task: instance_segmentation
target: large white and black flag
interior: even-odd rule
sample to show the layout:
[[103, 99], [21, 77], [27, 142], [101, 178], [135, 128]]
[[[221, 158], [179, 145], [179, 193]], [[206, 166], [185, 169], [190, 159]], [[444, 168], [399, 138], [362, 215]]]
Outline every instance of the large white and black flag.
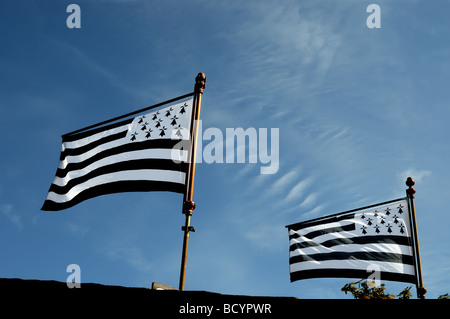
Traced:
[[63, 136], [61, 155], [56, 175], [50, 188], [42, 210], [54, 211], [61, 210], [71, 207], [85, 200], [98, 196], [112, 193], [146, 191], [166, 191], [184, 193], [188, 158], [188, 145], [190, 141], [191, 120], [193, 112], [193, 96], [175, 103], [163, 106], [148, 113], [110, 124], [86, 130], [77, 131]]
[[407, 198], [392, 201], [365, 207], [360, 209], [336, 214], [287, 226], [289, 233], [290, 250], [289, 254], [290, 274], [291, 282], [302, 279], [328, 277], [339, 278], [368, 278], [372, 270], [379, 270], [380, 280], [386, 280], [416, 283], [416, 273], [410, 217]]

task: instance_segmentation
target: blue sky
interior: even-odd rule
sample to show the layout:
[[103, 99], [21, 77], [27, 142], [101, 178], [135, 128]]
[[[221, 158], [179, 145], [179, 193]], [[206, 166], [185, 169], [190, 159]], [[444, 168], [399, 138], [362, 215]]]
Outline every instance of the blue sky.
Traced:
[[[416, 204], [425, 286], [431, 299], [450, 291], [449, 216], [448, 212], [450, 147], [448, 143], [450, 52], [448, 12], [450, 1], [425, 1], [138, 1], [4, 1], [0, 4], [0, 73], [0, 142], [2, 152], [0, 174], [0, 277], [65, 281], [67, 264], [80, 264], [82, 282], [148, 287], [155, 281], [178, 287], [184, 220], [181, 210], [182, 195], [169, 193], [133, 193], [109, 195], [89, 200], [63, 212], [40, 212], [58, 164], [61, 134], [193, 91], [196, 73], [203, 72], [208, 76], [201, 114], [204, 128], [279, 128], [279, 171], [273, 175], [260, 175], [260, 164], [198, 164], [196, 173], [194, 199], [198, 205], [191, 222], [197, 231], [191, 235], [187, 268], [186, 289], [234, 294], [301, 297], [306, 298], [345, 298], [340, 288], [352, 279], [313, 279], [289, 283], [287, 224], [405, 196], [405, 180], [409, 175], [416, 179]], [[66, 7], [73, 2], [81, 7], [81, 29], [68, 29]], [[366, 7], [373, 2], [381, 7], [381, 29], [368, 29]], [[387, 282], [388, 289], [396, 294], [407, 284]]]

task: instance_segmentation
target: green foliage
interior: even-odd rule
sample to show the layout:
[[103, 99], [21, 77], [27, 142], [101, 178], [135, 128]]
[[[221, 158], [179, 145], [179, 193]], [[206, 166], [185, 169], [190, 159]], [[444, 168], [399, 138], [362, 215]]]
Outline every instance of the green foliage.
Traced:
[[[363, 279], [357, 282], [352, 282], [344, 286], [341, 290], [346, 293], [344, 294], [351, 293], [355, 299], [395, 299], [395, 295], [387, 293], [384, 283], [379, 286], [375, 286], [367, 283], [367, 280]], [[410, 299], [412, 295], [411, 296], [410, 290], [412, 286], [406, 288], [401, 292], [397, 295], [398, 299]]]
[[402, 291], [398, 294], [398, 299], [409, 299], [413, 296], [412, 295], [410, 291], [410, 288], [411, 290], [412, 286], [408, 286], [410, 287], [407, 287]]

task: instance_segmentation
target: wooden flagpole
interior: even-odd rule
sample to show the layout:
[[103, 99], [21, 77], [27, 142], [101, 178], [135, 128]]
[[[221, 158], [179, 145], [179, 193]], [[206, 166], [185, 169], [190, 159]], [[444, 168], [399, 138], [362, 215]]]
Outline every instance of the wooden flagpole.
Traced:
[[201, 100], [203, 92], [205, 88], [206, 81], [206, 77], [204, 73], [199, 73], [194, 81], [196, 81], [194, 91], [194, 99], [193, 106], [194, 104], [191, 126], [191, 140], [190, 153], [190, 163], [186, 178], [186, 190], [183, 202], [183, 214], [185, 214], [185, 226], [181, 227], [184, 232], [183, 246], [180, 275], [179, 290], [183, 291], [185, 285], [186, 265], [190, 231], [195, 231], [193, 227], [190, 225], [191, 217], [196, 206], [193, 200], [193, 195], [195, 171], [197, 147], [197, 140], [199, 123], [201, 106]]
[[425, 295], [427, 291], [423, 286], [423, 281], [422, 274], [420, 253], [419, 244], [417, 225], [414, 200], [416, 190], [412, 187], [416, 184], [412, 177], [408, 177], [405, 184], [409, 187], [406, 191], [407, 196], [409, 200], [410, 211], [414, 236], [414, 242], [416, 257], [417, 277], [418, 275], [416, 286], [418, 298], [425, 299]]

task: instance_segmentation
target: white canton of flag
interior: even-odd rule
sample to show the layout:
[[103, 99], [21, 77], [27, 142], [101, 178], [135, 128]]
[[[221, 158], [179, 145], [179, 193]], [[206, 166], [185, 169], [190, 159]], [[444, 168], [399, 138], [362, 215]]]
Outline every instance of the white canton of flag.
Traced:
[[371, 273], [367, 269], [380, 269], [381, 280], [389, 280], [416, 283], [416, 275], [408, 203], [405, 198], [385, 205], [372, 206], [368, 209], [364, 209], [352, 211], [286, 226], [289, 230], [290, 252], [289, 256], [291, 282], [302, 279], [326, 277], [351, 278], [367, 278]]
[[187, 146], [190, 141], [190, 130], [193, 102], [193, 98], [182, 101], [140, 116], [109, 125], [70, 135], [63, 137], [62, 148], [59, 165], [42, 210], [56, 211], [71, 207], [87, 199], [111, 193], [145, 191], [167, 191], [183, 193], [185, 189], [185, 180], [188, 153]]

